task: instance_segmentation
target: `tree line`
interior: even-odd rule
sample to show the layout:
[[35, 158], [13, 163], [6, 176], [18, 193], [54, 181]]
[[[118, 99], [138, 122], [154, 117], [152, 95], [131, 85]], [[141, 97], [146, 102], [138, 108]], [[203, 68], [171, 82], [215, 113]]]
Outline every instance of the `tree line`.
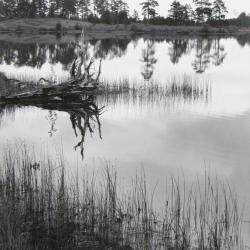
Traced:
[[126, 2], [122, 0], [0, 0], [0, 13], [8, 18], [19, 17], [58, 17], [72, 19], [79, 19], [91, 21], [99, 21], [107, 23], [124, 23], [128, 18], [129, 8]]
[[250, 16], [243, 12], [238, 18], [232, 19], [227, 19], [226, 15], [228, 12], [224, 0], [193, 0], [194, 5], [186, 4], [182, 4], [179, 0], [174, 0], [170, 5], [167, 17], [158, 16], [157, 9], [159, 6], [158, 0], [141, 0], [141, 9], [142, 19], [137, 10], [131, 10], [125, 0], [0, 0], [0, 15], [1, 15], [7, 18], [26, 17], [58, 17], [72, 19], [79, 19], [95, 23], [102, 22], [100, 23], [114, 24], [121, 23], [123, 24], [139, 22], [144, 22], [150, 24], [185, 25], [191, 25], [207, 23], [214, 25], [250, 25]]

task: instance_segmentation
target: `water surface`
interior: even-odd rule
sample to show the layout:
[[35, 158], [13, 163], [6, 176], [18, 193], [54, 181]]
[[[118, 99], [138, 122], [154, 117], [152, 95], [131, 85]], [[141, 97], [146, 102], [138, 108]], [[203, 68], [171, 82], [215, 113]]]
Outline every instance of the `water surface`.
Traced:
[[[159, 39], [154, 40], [141, 38], [134, 40], [111, 39], [105, 40], [90, 40], [89, 45], [89, 58], [93, 56], [96, 62], [93, 70], [97, 70], [99, 60], [102, 59], [102, 81], [117, 84], [125, 81], [134, 86], [148, 88], [155, 84], [161, 88], [171, 87], [173, 82], [180, 84], [185, 83], [198, 91], [193, 94], [173, 93], [165, 96], [155, 90], [133, 96], [126, 94], [104, 98], [100, 97], [94, 102], [100, 107], [106, 106], [99, 117], [101, 132], [96, 120], [90, 120], [91, 130], [85, 129], [84, 138], [75, 113], [36, 107], [2, 107], [0, 115], [0, 145], [22, 139], [38, 148], [42, 145], [48, 148], [50, 153], [55, 154], [63, 148], [65, 157], [74, 173], [75, 166], [86, 166], [90, 169], [99, 169], [107, 162], [117, 166], [119, 174], [125, 178], [135, 175], [135, 169], [143, 167], [151, 184], [163, 183], [167, 175], [183, 172], [187, 179], [191, 176], [203, 176], [205, 167], [211, 169], [219, 176], [228, 180], [237, 190], [240, 197], [250, 200], [249, 190], [250, 144], [250, 72], [249, 68], [250, 40], [246, 37], [230, 38], [202, 37], [194, 38]], [[36, 82], [41, 78], [49, 79], [59, 83], [69, 77], [69, 69], [76, 55], [78, 47], [72, 37], [72, 43], [64, 44], [41, 44], [0, 42], [0, 72], [10, 78]], [[159, 187], [159, 195], [165, 189]]]

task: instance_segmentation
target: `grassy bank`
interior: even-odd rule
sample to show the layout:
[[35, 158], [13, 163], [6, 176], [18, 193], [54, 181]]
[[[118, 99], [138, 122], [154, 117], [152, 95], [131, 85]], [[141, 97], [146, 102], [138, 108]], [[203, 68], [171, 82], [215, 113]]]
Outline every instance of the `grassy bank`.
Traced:
[[236, 196], [229, 186], [218, 180], [213, 180], [207, 175], [201, 180], [194, 181], [189, 187], [178, 179], [170, 178], [165, 195], [166, 199], [162, 203], [162, 209], [154, 209], [154, 191], [148, 189], [147, 182], [144, 174], [136, 175], [124, 190], [121, 186], [115, 170], [104, 166], [100, 182], [92, 173], [85, 173], [81, 176], [77, 173], [70, 177], [66, 171], [65, 162], [61, 159], [54, 161], [48, 157], [36, 158], [23, 143], [13, 147], [7, 147], [1, 157], [0, 176], [0, 249], [135, 249], [240, 249], [241, 239], [241, 215]]
[[13, 19], [2, 21], [0, 23], [0, 33], [35, 34], [46, 34], [50, 33], [57, 34], [80, 34], [83, 27], [86, 29], [88, 35], [93, 36], [104, 37], [104, 38], [116, 36], [124, 36], [134, 34], [156, 34], [175, 35], [182, 34], [186, 35], [207, 34], [250, 34], [250, 29], [244, 28], [230, 27], [186, 26], [175, 26], [157, 25], [133, 24], [126, 25], [122, 24], [113, 25], [101, 24], [93, 24], [85, 22], [74, 20], [70, 20], [55, 18], [40, 18], [28, 19], [22, 18], [24, 19]]

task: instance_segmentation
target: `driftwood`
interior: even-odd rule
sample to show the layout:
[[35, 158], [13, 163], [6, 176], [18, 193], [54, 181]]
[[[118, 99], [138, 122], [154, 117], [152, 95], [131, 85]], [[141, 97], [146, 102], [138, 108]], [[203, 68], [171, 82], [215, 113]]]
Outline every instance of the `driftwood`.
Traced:
[[[94, 62], [92, 57], [87, 65], [87, 45], [84, 41], [84, 33], [82, 33], [82, 41], [78, 55], [75, 59], [70, 69], [70, 79], [61, 84], [57, 84], [53, 81], [48, 80], [41, 78], [38, 83], [33, 84], [11, 79], [7, 79], [6, 76], [0, 75], [0, 83], [2, 80], [5, 84], [5, 87], [11, 86], [11, 90], [6, 91], [2, 91], [2, 96], [0, 96], [0, 111], [11, 106], [33, 106], [49, 110], [49, 114], [48, 118], [51, 127], [49, 133], [52, 135], [55, 130], [55, 125], [57, 117], [56, 111], [60, 111], [69, 113], [72, 125], [75, 135], [81, 137], [80, 141], [75, 145], [75, 149], [80, 148], [82, 158], [84, 151], [84, 142], [87, 131], [91, 134], [94, 132], [95, 124], [97, 124], [99, 135], [101, 139], [101, 125], [99, 117], [104, 107], [98, 108], [95, 102], [95, 97], [100, 91], [99, 79], [101, 72], [101, 59], [100, 62], [98, 72], [94, 73], [89, 72]], [[84, 70], [82, 74], [82, 66]], [[46, 85], [40, 83], [42, 82], [46, 84]]]
[[[101, 68], [99, 65], [99, 71], [96, 78], [93, 78], [93, 74], [90, 74], [90, 68], [93, 62], [92, 60], [91, 60], [85, 71], [83, 75], [81, 75], [76, 78], [72, 76], [69, 80], [63, 83], [56, 85], [47, 80], [46, 81], [48, 84], [45, 86], [37, 84], [34, 86], [34, 90], [30, 90], [25, 92], [17, 93], [12, 93], [14, 94], [0, 96], [0, 104], [8, 103], [11, 104], [18, 104], [29, 103], [33, 102], [34, 104], [39, 103], [47, 103], [70, 102], [76, 100], [81, 101], [89, 97], [89, 96], [97, 94], [99, 91], [99, 79]], [[25, 90], [25, 83], [18, 82], [18, 84], [21, 84]]]
[[[71, 67], [69, 71], [70, 73], [70, 79], [64, 83], [58, 84], [52, 81], [42, 78], [35, 85], [33, 90], [29, 89], [30, 83], [25, 84], [17, 80], [14, 84], [22, 87], [23, 91], [17, 93], [5, 94], [0, 97], [0, 104], [9, 103], [13, 104], [32, 103], [47, 103], [70, 102], [76, 100], [81, 101], [87, 98], [91, 95], [98, 93], [99, 82], [99, 78], [101, 73], [101, 65], [102, 61], [100, 59], [99, 70], [94, 78], [95, 73], [90, 73], [91, 67], [94, 63], [94, 59], [92, 57], [87, 65], [88, 57], [88, 46], [84, 38], [84, 31], [82, 31], [82, 39], [79, 48], [78, 54], [73, 62]], [[13, 83], [13, 78], [8, 81]], [[41, 81], [46, 84], [45, 86], [41, 84]], [[5, 82], [9, 80], [6, 77]], [[84, 70], [82, 74], [82, 66]]]
[[93, 95], [94, 91], [98, 88], [94, 86], [88, 87], [84, 87], [77, 85], [68, 85], [70, 84], [66, 83], [54, 86], [44, 87], [38, 90], [20, 93], [21, 94], [16, 94], [5, 96], [1, 96], [0, 99], [0, 103], [6, 103], [21, 104], [26, 102], [30, 103], [31, 102], [35, 103], [33, 104], [44, 102], [44, 103], [51, 102], [49, 103], [64, 102], [68, 102], [77, 99], [81, 100], [86, 96]]

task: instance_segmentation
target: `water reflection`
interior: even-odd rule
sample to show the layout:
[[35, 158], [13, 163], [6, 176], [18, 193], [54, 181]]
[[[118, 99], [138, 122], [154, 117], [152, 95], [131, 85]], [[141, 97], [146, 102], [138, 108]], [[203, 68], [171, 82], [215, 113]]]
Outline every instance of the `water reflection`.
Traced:
[[104, 108], [104, 107], [99, 108], [95, 102], [95, 98], [91, 96], [88, 99], [81, 102], [67, 103], [26, 103], [18, 106], [14, 105], [0, 105], [0, 124], [6, 119], [13, 117], [17, 109], [21, 109], [28, 106], [33, 108], [37, 107], [44, 110], [48, 110], [48, 114], [45, 118], [49, 123], [49, 132], [50, 137], [53, 137], [57, 131], [57, 127], [58, 113], [63, 112], [69, 114], [69, 118], [71, 123], [74, 134], [79, 141], [73, 146], [76, 151], [78, 148], [83, 159], [84, 157], [85, 138], [87, 133], [91, 135], [97, 130], [100, 139], [102, 139], [101, 124], [100, 117]]
[[214, 40], [213, 49], [214, 51], [211, 56], [212, 58], [213, 64], [216, 66], [220, 66], [224, 61], [226, 57], [227, 53], [226, 54], [225, 49], [223, 45], [221, 45], [221, 42], [219, 38], [215, 39]]
[[110, 107], [123, 105], [130, 106], [134, 109], [142, 109], [142, 112], [145, 112], [145, 109], [148, 108], [156, 109], [166, 111], [166, 109], [172, 109], [176, 106], [199, 103], [202, 104], [207, 104], [211, 98], [211, 85], [207, 82], [197, 82], [197, 79], [183, 75], [182, 79], [174, 78], [170, 82], [165, 85], [161, 85], [155, 82], [146, 82], [139, 87], [135, 85], [133, 86], [126, 80], [125, 80], [117, 85], [110, 86], [109, 92], [103, 94], [97, 97], [97, 103], [102, 106]]
[[51, 138], [56, 131], [57, 131], [56, 126], [56, 121], [58, 118], [57, 112], [52, 110], [50, 110], [49, 109], [48, 114], [46, 117], [47, 121], [48, 120], [50, 128], [48, 134], [49, 132], [49, 134]]
[[104, 39], [102, 40], [91, 40], [90, 43], [93, 46], [94, 50], [94, 57], [98, 59], [100, 58], [103, 59], [112, 59], [117, 57], [121, 57], [125, 55], [126, 55], [126, 53], [128, 45], [131, 41], [132, 40], [124, 39]]
[[[127, 59], [128, 48], [131, 44], [135, 52], [139, 49], [141, 56], [137, 59], [142, 65], [142, 71], [136, 73], [141, 75], [145, 81], [149, 81], [152, 77], [155, 70], [159, 68], [163, 62], [159, 63], [160, 59], [164, 56], [159, 51], [164, 41], [165, 41], [168, 47], [168, 53], [169, 61], [176, 66], [184, 56], [188, 56], [189, 62], [195, 73], [202, 74], [208, 70], [212, 65], [219, 66], [223, 64], [227, 56], [228, 50], [224, 45], [226, 39], [219, 37], [180, 38], [170, 38], [154, 40], [150, 39], [138, 39], [134, 40], [126, 39], [114, 39], [92, 40], [88, 41], [88, 48], [96, 59], [100, 58], [106, 61], [123, 58], [125, 63]], [[50, 44], [30, 43], [21, 43], [0, 41], [0, 65], [11, 65], [17, 68], [28, 66], [32, 68], [41, 69], [45, 64], [54, 65], [60, 63], [62, 66], [62, 70], [67, 70], [73, 62], [77, 54], [79, 43], [74, 41], [67, 43]], [[239, 45], [243, 47], [250, 44], [250, 37], [241, 35], [236, 38]], [[15, 75], [15, 72], [10, 73]]]
[[199, 39], [196, 41], [195, 50], [196, 50], [195, 59], [193, 63], [193, 67], [196, 72], [200, 74], [205, 72], [208, 68], [210, 63], [211, 54], [212, 42], [213, 40], [209, 38], [207, 39]]
[[[58, 127], [63, 124], [58, 125], [60, 113], [67, 113], [68, 117], [65, 123], [69, 121], [73, 130], [72, 136], [77, 138], [77, 143], [73, 146], [74, 150], [79, 150], [82, 158], [84, 158], [84, 151], [87, 135], [91, 136], [96, 132], [101, 140], [102, 139], [101, 122], [100, 118], [104, 109], [117, 108], [124, 106], [131, 106], [134, 111], [141, 108], [146, 115], [146, 108], [150, 108], [165, 113], [165, 110], [180, 106], [189, 104], [193, 105], [198, 102], [207, 104], [210, 97], [210, 89], [208, 84], [201, 84], [196, 82], [193, 78], [185, 76], [183, 79], [173, 79], [172, 83], [165, 86], [146, 82], [142, 87], [135, 86], [131, 87], [129, 83], [125, 80], [121, 83], [108, 89], [108, 86], [103, 86], [105, 91], [101, 94], [96, 96], [89, 96], [85, 99], [75, 99], [69, 102], [44, 102], [41, 100], [34, 101], [33, 99], [27, 100], [21, 104], [16, 105], [4, 104], [0, 105], [0, 124], [5, 122], [11, 117], [12, 121], [16, 113], [25, 107], [30, 107], [32, 110], [36, 108], [49, 111], [45, 117], [49, 125], [48, 134], [51, 139], [61, 133]], [[8, 92], [14, 93], [19, 91], [15, 88], [15, 84], [9, 81], [8, 88]], [[40, 136], [46, 137], [45, 133]], [[20, 122], [16, 121], [17, 125]]]
[[182, 56], [188, 53], [189, 45], [189, 39], [176, 39], [172, 40], [169, 40], [170, 47], [169, 48], [169, 55], [170, 59], [173, 64], [177, 64]]
[[154, 66], [157, 62], [157, 60], [155, 57], [155, 50], [154, 41], [150, 40], [146, 40], [146, 49], [145, 47], [142, 51], [142, 57], [141, 61], [143, 64], [143, 69], [141, 73], [145, 81], [149, 81], [151, 79], [154, 72]]
[[[30, 108], [29, 113], [22, 110], [16, 110], [16, 106], [2, 106], [0, 112], [0, 122], [4, 123], [8, 114], [11, 120], [15, 114], [15, 122], [9, 122], [7, 126], [1, 126], [0, 137], [2, 142], [21, 137], [26, 140], [39, 144], [41, 139], [50, 145], [52, 151], [54, 141], [57, 145], [62, 143], [70, 163], [76, 162], [76, 155], [84, 156], [84, 163], [93, 168], [95, 160], [97, 168], [103, 164], [96, 161], [97, 157], [116, 163], [124, 175], [133, 174], [136, 167], [143, 165], [153, 181], [157, 180], [182, 167], [185, 174], [203, 172], [204, 161], [216, 169], [219, 174], [227, 176], [241, 189], [240, 194], [244, 194], [249, 189], [248, 174], [250, 140], [248, 131], [250, 118], [249, 114], [250, 100], [249, 72], [247, 62], [247, 55], [250, 49], [247, 39], [237, 38], [241, 45], [237, 47], [237, 40], [206, 37], [189, 39], [183, 38], [157, 40], [141, 39], [133, 41], [127, 40], [93, 40], [88, 43], [89, 53], [96, 58], [100, 58], [104, 61], [102, 71], [109, 81], [112, 75], [119, 79], [124, 79], [124, 72], [145, 82], [141, 85], [131, 86], [131, 81], [114, 81], [118, 84], [113, 90], [89, 101], [88, 104], [46, 105], [37, 105]], [[67, 74], [77, 54], [77, 43], [68, 44], [42, 45], [36, 44], [36, 50], [24, 45], [29, 52], [35, 55], [26, 56], [28, 63], [41, 55], [45, 56], [45, 64], [52, 64], [61, 63]], [[22, 46], [9, 47], [9, 51], [1, 50], [2, 64], [6, 64], [5, 57], [12, 53], [12, 59], [7, 62], [21, 68], [23, 75], [27, 68], [20, 65], [19, 52]], [[6, 82], [4, 76], [0, 77], [0, 89], [10, 87]], [[208, 74], [212, 75], [211, 86], [199, 80], [203, 79], [209, 81]], [[18, 88], [18, 85], [12, 82], [13, 88]], [[189, 77], [181, 78], [185, 72]], [[104, 105], [107, 112], [102, 113]], [[36, 67], [42, 67], [39, 62]], [[40, 50], [46, 51], [41, 54]], [[94, 137], [91, 141], [90, 135]], [[101, 142], [102, 134], [104, 138]]]
[[196, 72], [197, 73], [201, 74], [205, 72], [210, 66], [210, 62], [211, 63], [216, 66], [220, 66], [224, 61], [226, 57], [227, 54], [224, 47], [221, 43], [220, 40], [222, 39], [218, 38], [216, 38], [210, 39], [212, 38], [207, 38], [205, 39], [198, 39], [195, 44], [195, 48], [196, 52], [195, 57], [196, 57], [193, 63], [193, 67]]
[[66, 68], [71, 64], [74, 59], [76, 55], [76, 43], [62, 44], [39, 44], [35, 43], [27, 44], [13, 43], [1, 41], [0, 44], [0, 63], [4, 63], [8, 65], [12, 64], [18, 67], [25, 66], [40, 68], [47, 62], [51, 64], [55, 64], [55, 63], [59, 62]]
[[250, 47], [250, 36], [249, 34], [247, 35], [238, 35], [236, 39], [237, 39], [238, 44], [243, 47], [246, 47], [244, 46], [249, 45]]
[[[64, 67], [66, 69], [71, 65], [77, 54], [77, 49], [79, 46], [78, 42], [73, 42], [65, 44], [49, 44], [27, 43], [29, 44], [21, 43], [14, 43], [10, 42], [0, 41], [0, 64], [4, 63], [8, 65], [13, 64], [18, 67], [23, 66], [29, 66], [39, 68], [41, 68], [43, 64], [47, 62], [53, 64], [60, 62]], [[103, 40], [93, 40], [89, 41], [89, 47], [93, 48], [95, 58], [111, 59], [117, 57], [121, 57], [125, 55], [127, 47], [131, 40], [117, 39], [105, 39]]]
[[79, 142], [74, 146], [75, 150], [79, 148], [81, 153], [82, 159], [84, 156], [84, 145], [86, 133], [88, 132], [92, 135], [93, 134], [95, 129], [95, 125], [97, 125], [99, 136], [101, 140], [102, 138], [101, 127], [101, 123], [99, 118], [103, 108], [98, 108], [94, 102], [90, 102], [87, 106], [83, 108], [79, 108], [71, 109], [71, 110], [67, 112], [70, 114], [70, 118], [74, 132], [76, 137], [78, 137], [78, 133], [81, 138]]

